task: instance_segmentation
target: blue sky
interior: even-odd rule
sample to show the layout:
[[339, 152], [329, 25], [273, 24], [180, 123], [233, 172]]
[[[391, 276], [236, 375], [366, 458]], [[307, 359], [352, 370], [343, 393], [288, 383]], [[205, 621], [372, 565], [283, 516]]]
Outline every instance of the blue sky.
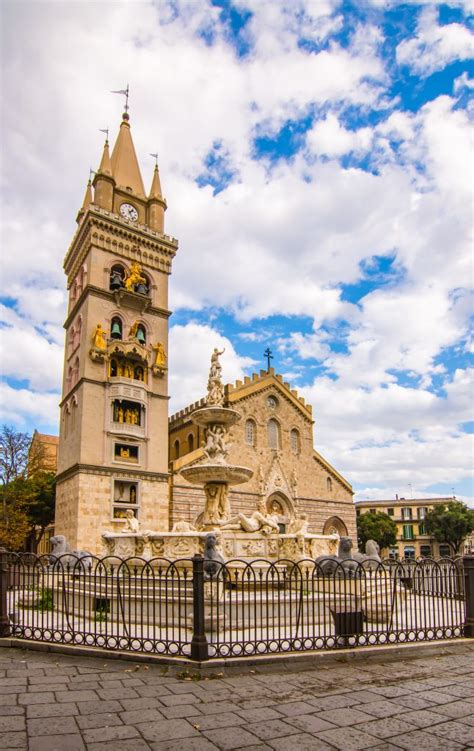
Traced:
[[[61, 264], [71, 238], [89, 169], [98, 163], [104, 126], [115, 140], [122, 103], [108, 92], [130, 83], [132, 130], [146, 186], [151, 182], [153, 161], [147, 154], [158, 151], [162, 181], [168, 201], [166, 230], [180, 239], [171, 285], [170, 388], [172, 411], [203, 395], [209, 351], [217, 344], [227, 347], [223, 365], [229, 381], [264, 367], [263, 351], [271, 346], [274, 366], [314, 405], [316, 448], [352, 482], [360, 499], [434, 493], [472, 497], [472, 264], [469, 236], [472, 226], [472, 3], [466, 0], [444, 3], [318, 0], [233, 0], [163, 0], [159, 2], [37, 4], [3, 3], [2, 11], [9, 33], [3, 48], [5, 74], [3, 262], [1, 419], [24, 430], [57, 431], [66, 293]], [[22, 48], [14, 42], [21, 28]]]

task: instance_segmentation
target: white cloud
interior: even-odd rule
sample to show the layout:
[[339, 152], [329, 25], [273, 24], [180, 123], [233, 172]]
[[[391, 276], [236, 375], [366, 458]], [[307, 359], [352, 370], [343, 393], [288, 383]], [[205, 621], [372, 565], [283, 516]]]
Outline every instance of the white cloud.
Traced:
[[12, 388], [7, 383], [0, 383], [0, 419], [3, 423], [14, 425], [17, 429], [22, 429], [32, 423], [50, 425], [52, 430], [58, 425], [58, 405], [60, 397], [59, 393], [42, 393], [41, 391], [33, 392], [29, 390]]
[[429, 75], [435, 71], [440, 70], [453, 61], [471, 59], [473, 50], [474, 36], [466, 27], [458, 23], [454, 23], [443, 25], [438, 25], [438, 13], [434, 7], [426, 7], [421, 11], [418, 23], [416, 36], [411, 39], [404, 40], [397, 46], [397, 60], [399, 64], [409, 66], [414, 72], [424, 76]]
[[349, 130], [343, 127], [336, 116], [330, 113], [324, 120], [317, 121], [311, 130], [307, 133], [307, 145], [315, 154], [322, 154], [332, 157], [338, 157], [351, 152], [364, 153], [370, 149], [372, 140], [372, 130], [369, 128], [361, 128], [357, 130]]

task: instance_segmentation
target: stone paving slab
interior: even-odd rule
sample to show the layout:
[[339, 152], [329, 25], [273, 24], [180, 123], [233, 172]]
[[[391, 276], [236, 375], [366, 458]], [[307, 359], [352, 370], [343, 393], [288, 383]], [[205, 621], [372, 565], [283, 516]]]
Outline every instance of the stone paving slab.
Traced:
[[315, 665], [293, 672], [285, 666], [267, 671], [253, 667], [239, 675], [221, 673], [195, 680], [184, 671], [182, 676], [167, 675], [160, 665], [94, 657], [52, 654], [9, 648], [0, 648], [0, 748], [4, 751], [214, 751], [438, 751], [474, 751], [474, 640], [460, 644], [458, 652], [420, 657], [420, 653], [397, 663], [384, 657], [365, 666], [362, 662]]

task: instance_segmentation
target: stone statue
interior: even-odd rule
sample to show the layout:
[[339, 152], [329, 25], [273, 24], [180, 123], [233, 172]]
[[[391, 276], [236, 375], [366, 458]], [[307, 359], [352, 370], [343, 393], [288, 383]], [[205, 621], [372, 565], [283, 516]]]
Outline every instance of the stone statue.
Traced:
[[219, 356], [224, 353], [225, 350], [220, 351], [215, 347], [211, 359], [211, 363], [208, 380], [208, 385], [207, 404], [211, 406], [223, 406], [224, 400], [224, 387], [221, 380], [221, 376], [222, 368], [219, 361]]
[[316, 558], [315, 563], [319, 565], [324, 576], [345, 573], [350, 577], [354, 576], [359, 567], [358, 562], [353, 558], [352, 551], [353, 544], [351, 537], [341, 537], [339, 543], [338, 555], [322, 556]]
[[176, 521], [171, 531], [174, 533], [184, 533], [193, 532], [197, 529], [190, 523], [186, 521]]
[[141, 265], [137, 262], [132, 262], [129, 274], [125, 280], [124, 285], [127, 291], [134, 291], [136, 286], [140, 284], [146, 285], [147, 280], [143, 275]]
[[206, 535], [204, 543], [204, 579], [209, 580], [221, 578], [223, 573], [223, 568], [222, 564], [226, 564], [223, 557], [217, 550], [217, 537], [213, 532]]
[[107, 348], [106, 332], [100, 323], [97, 326], [92, 338], [92, 344], [94, 348], [101, 351], [105, 351]]
[[219, 352], [218, 348], [214, 348], [213, 352], [211, 356], [211, 365], [209, 374], [209, 378], [216, 379], [221, 379], [222, 367], [220, 363], [219, 358], [223, 353], [224, 355], [225, 349]]
[[309, 533], [309, 523], [308, 518], [306, 513], [301, 513], [301, 515], [290, 522], [288, 530], [288, 533], [303, 536]]
[[279, 533], [278, 516], [267, 514], [264, 504], [259, 504], [259, 508], [250, 516], [241, 513], [220, 525], [220, 529], [241, 529], [246, 532], [255, 532], [260, 531], [262, 535], [267, 535], [273, 533]]
[[127, 509], [125, 512], [125, 523], [126, 525], [123, 533], [127, 533], [131, 532], [135, 534], [140, 532], [140, 521], [136, 518], [132, 509]]
[[64, 570], [68, 569], [73, 573], [84, 573], [91, 570], [92, 566], [92, 555], [89, 551], [75, 550], [71, 550], [65, 536], [61, 535], [55, 535], [50, 540], [51, 548], [51, 552], [49, 556], [49, 560], [50, 564], [54, 569], [62, 567]]
[[377, 542], [373, 540], [367, 540], [365, 547], [365, 554], [357, 552], [353, 554], [353, 557], [358, 563], [363, 564], [363, 569], [374, 570], [381, 563], [380, 548]]
[[202, 522], [203, 525], [212, 524], [217, 524], [228, 519], [229, 513], [229, 505], [227, 489], [225, 483], [216, 483], [210, 482], [205, 485], [204, 489], [206, 497], [206, 504]]
[[205, 431], [206, 442], [203, 448], [206, 457], [211, 461], [220, 463], [224, 463], [229, 450], [232, 445], [228, 443], [227, 436], [227, 432], [222, 425], [210, 425]]

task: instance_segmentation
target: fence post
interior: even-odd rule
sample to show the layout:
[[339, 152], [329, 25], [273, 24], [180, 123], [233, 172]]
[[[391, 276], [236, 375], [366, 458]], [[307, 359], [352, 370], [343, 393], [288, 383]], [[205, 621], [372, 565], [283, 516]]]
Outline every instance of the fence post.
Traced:
[[0, 547], [0, 637], [6, 637], [11, 635], [11, 629], [8, 614], [7, 589], [8, 587], [8, 554], [5, 548]]
[[466, 613], [464, 625], [464, 636], [470, 638], [474, 638], [474, 555], [468, 555], [463, 557], [464, 578], [464, 587], [466, 602]]
[[204, 559], [202, 555], [197, 554], [192, 558], [193, 570], [193, 634], [191, 644], [191, 659], [199, 661], [209, 659], [208, 644], [205, 634], [204, 615]]

